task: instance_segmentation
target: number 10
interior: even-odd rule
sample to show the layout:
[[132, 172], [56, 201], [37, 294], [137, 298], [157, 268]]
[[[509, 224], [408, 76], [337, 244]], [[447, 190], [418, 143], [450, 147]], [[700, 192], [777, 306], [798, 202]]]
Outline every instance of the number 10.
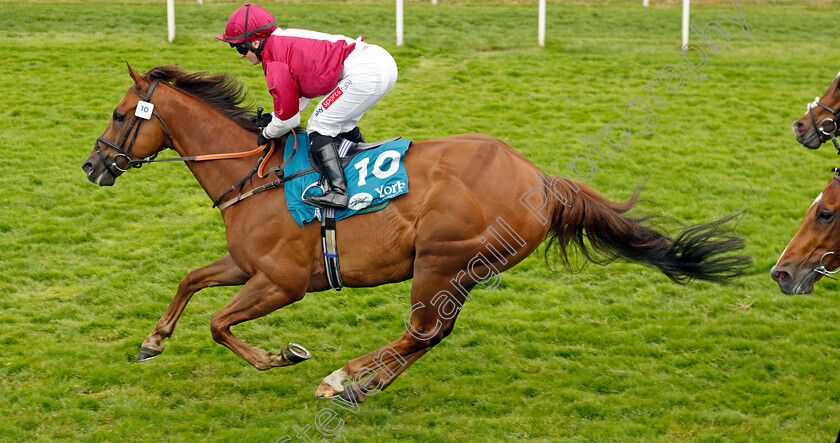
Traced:
[[[401, 155], [398, 151], [392, 150], [387, 150], [378, 156], [373, 166], [372, 171], [373, 175], [380, 179], [384, 179], [396, 173], [399, 168], [399, 160]], [[361, 172], [359, 172], [359, 177], [358, 186], [362, 186], [366, 184], [366, 180], [368, 173], [368, 165], [371, 158], [364, 158], [355, 164], [354, 167]], [[384, 163], [390, 159], [390, 164], [388, 169], [384, 171], [381, 169]]]

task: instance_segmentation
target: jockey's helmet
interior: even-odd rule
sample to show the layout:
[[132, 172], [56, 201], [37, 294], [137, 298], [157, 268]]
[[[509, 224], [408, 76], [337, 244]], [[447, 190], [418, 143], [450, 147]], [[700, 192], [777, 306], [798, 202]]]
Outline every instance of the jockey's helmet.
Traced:
[[216, 38], [233, 44], [238, 43], [242, 43], [265, 39], [277, 28], [275, 20], [271, 13], [262, 7], [255, 5], [246, 4], [233, 12], [227, 22], [224, 34], [217, 35]]

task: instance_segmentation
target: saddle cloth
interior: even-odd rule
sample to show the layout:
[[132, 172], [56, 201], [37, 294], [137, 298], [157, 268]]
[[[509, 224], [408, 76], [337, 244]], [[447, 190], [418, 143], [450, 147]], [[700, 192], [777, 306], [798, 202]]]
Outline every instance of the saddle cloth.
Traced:
[[[409, 139], [400, 139], [387, 142], [380, 147], [355, 153], [344, 168], [350, 199], [348, 210], [335, 210], [335, 220], [340, 220], [351, 216], [366, 208], [376, 205], [408, 192], [408, 178], [402, 160], [411, 142]], [[321, 174], [314, 172], [293, 179], [284, 184], [287, 206], [294, 219], [301, 227], [306, 223], [320, 217], [321, 209], [306, 203], [302, 199], [303, 195], [319, 195], [322, 191], [317, 185]], [[313, 168], [309, 155], [310, 139], [304, 131], [295, 133], [298, 148], [284, 170], [284, 176], [288, 177], [300, 171]], [[344, 140], [338, 150], [344, 164], [348, 159], [344, 157], [354, 144]], [[284, 160], [290, 156], [294, 149], [295, 141], [293, 137], [288, 137], [284, 150]]]

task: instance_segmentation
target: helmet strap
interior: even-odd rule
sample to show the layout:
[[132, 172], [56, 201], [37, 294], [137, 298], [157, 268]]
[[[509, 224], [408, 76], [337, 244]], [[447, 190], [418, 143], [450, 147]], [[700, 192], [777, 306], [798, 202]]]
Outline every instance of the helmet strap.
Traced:
[[245, 42], [246, 47], [252, 52], [254, 53], [259, 61], [262, 62], [262, 54], [261, 54], [264, 47], [265, 41], [268, 39], [263, 39], [255, 48], [251, 42]]
[[243, 38], [243, 42], [249, 50], [253, 52], [256, 56], [259, 61], [262, 62], [262, 55], [261, 55], [264, 45], [266, 39], [263, 39], [260, 43], [256, 48], [248, 41], [248, 36], [259, 31], [267, 28], [274, 25], [276, 23], [273, 21], [268, 24], [259, 27], [253, 30], [249, 31], [248, 28], [248, 18], [251, 4], [246, 7], [245, 20], [245, 32]]

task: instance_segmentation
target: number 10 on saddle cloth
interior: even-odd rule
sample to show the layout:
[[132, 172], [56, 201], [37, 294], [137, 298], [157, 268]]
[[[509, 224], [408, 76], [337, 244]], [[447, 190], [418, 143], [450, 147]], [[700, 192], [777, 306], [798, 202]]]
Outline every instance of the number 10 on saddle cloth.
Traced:
[[[344, 168], [350, 201], [348, 209], [335, 211], [335, 219], [340, 220], [351, 216], [367, 208], [384, 202], [390, 199], [408, 192], [408, 178], [402, 160], [411, 142], [408, 138], [387, 142], [379, 147], [358, 152]], [[320, 209], [301, 201], [305, 191], [307, 195], [319, 193], [318, 188], [312, 185], [318, 183], [319, 175], [316, 171], [289, 181], [284, 184], [287, 206], [294, 219], [301, 227], [306, 223], [320, 216]], [[308, 150], [298, 149], [284, 169], [284, 175], [288, 177], [300, 171], [312, 168]], [[309, 136], [304, 132], [295, 133], [298, 146], [310, 146]], [[295, 142], [293, 138], [289, 137], [284, 148], [284, 160], [292, 154]], [[346, 141], [338, 151], [341, 156], [350, 149]]]

